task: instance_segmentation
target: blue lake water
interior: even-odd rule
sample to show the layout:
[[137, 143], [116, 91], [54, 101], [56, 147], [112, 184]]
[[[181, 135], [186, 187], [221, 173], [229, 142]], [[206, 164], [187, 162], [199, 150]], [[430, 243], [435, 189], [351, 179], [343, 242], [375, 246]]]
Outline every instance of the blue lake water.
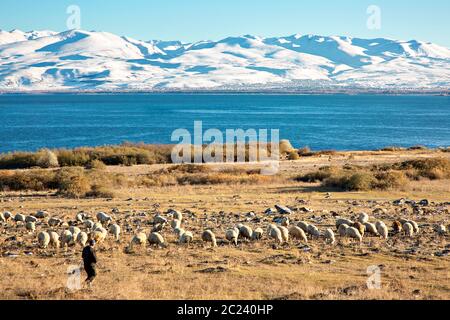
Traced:
[[419, 144], [431, 147], [450, 146], [450, 97], [440, 96], [318, 95], [206, 94], [94, 94], [90, 95], [46, 94], [42, 95], [0, 95], [0, 152], [19, 150], [36, 150], [43, 147], [52, 148], [117, 144], [126, 141], [164, 144], [171, 143], [171, 132], [178, 128], [185, 128], [192, 132], [194, 121], [203, 121], [204, 130], [209, 128], [228, 129], [280, 129], [280, 138], [289, 139], [296, 147], [309, 146], [314, 150], [332, 149], [341, 150], [358, 150], [375, 149], [387, 146], [410, 146]]

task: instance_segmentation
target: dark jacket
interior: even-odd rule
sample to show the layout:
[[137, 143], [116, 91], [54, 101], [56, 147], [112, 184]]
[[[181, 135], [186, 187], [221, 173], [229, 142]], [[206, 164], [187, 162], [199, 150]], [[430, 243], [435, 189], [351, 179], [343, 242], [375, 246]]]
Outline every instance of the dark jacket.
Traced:
[[91, 246], [87, 246], [83, 249], [82, 254], [83, 261], [85, 265], [89, 265], [97, 263], [97, 258], [94, 250]]

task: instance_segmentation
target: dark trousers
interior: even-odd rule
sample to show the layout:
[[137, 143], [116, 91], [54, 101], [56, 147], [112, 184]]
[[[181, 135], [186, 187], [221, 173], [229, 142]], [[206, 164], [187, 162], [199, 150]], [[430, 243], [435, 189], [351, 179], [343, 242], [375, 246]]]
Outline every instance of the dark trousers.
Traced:
[[88, 276], [86, 280], [86, 282], [92, 282], [96, 276], [96, 266], [93, 262], [92, 264], [86, 264], [85, 263], [84, 268]]

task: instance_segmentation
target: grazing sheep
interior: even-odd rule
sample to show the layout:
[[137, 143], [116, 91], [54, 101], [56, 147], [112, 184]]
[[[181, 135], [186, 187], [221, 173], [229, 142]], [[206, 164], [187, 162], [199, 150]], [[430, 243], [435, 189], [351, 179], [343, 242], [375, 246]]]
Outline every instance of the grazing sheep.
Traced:
[[291, 226], [289, 229], [289, 234], [295, 239], [301, 240], [306, 243], [308, 242], [306, 234], [300, 227], [296, 226]]
[[388, 229], [384, 222], [382, 221], [377, 221], [375, 225], [378, 232], [381, 237], [385, 239], [388, 239]]
[[83, 212], [79, 212], [76, 216], [76, 221], [80, 223], [83, 223], [86, 218], [86, 214]]
[[172, 228], [172, 229], [176, 229], [181, 227], [181, 221], [176, 219], [174, 220], [172, 220], [170, 224]]
[[31, 222], [36, 223], [37, 222], [37, 218], [33, 216], [26, 216], [25, 221], [25, 222], [29, 223], [27, 222]]
[[84, 223], [85, 227], [89, 230], [95, 229], [94, 228], [95, 223], [91, 220], [85, 220]]
[[344, 218], [340, 218], [336, 220], [336, 227], [338, 230], [340, 225], [345, 224], [349, 226], [353, 225], [355, 223], [352, 220]]
[[140, 232], [133, 236], [133, 237], [130, 242], [129, 247], [130, 250], [133, 249], [134, 245], [144, 246], [145, 247], [147, 240], [147, 236], [144, 232]]
[[405, 233], [406, 236], [408, 237], [412, 237], [414, 233], [414, 229], [413, 225], [408, 222], [403, 225], [403, 229]]
[[347, 233], [347, 229], [350, 227], [346, 224], [341, 224], [340, 226], [339, 224], [338, 232], [341, 237], [345, 237]]
[[286, 242], [286, 244], [289, 240], [289, 231], [286, 227], [282, 226], [278, 226], [279, 231], [280, 230], [283, 242]]
[[8, 211], [7, 211], [3, 213], [3, 216], [6, 222], [10, 219], [12, 218], [12, 213]]
[[113, 224], [109, 226], [109, 231], [114, 237], [115, 241], [119, 242], [120, 241], [120, 237], [121, 229], [119, 225], [117, 224]]
[[175, 228], [174, 231], [175, 234], [179, 237], [186, 231], [182, 228]]
[[239, 229], [239, 235], [244, 238], [247, 239], [251, 239], [252, 237], [253, 231], [250, 227], [245, 225], [240, 224], [236, 227]]
[[228, 229], [225, 234], [225, 238], [231, 243], [234, 243], [234, 245], [238, 245], [239, 230], [238, 228], [234, 228], [232, 229]]
[[308, 228], [309, 224], [306, 222], [302, 221], [300, 222], [296, 225], [304, 231], [304, 232], [308, 233]]
[[48, 215], [48, 213], [47, 212], [42, 210], [38, 210], [34, 215], [34, 217], [38, 218], [39, 219], [43, 219], [47, 217]]
[[360, 213], [358, 217], [358, 222], [364, 225], [365, 223], [369, 222], [369, 216], [368, 214], [363, 212], [364, 213]]
[[274, 222], [283, 226], [288, 227], [290, 223], [289, 218], [285, 216], [283, 217], [276, 217], [273, 219], [273, 223]]
[[282, 244], [283, 242], [282, 232], [280, 230], [276, 225], [272, 224], [268, 227], [268, 235], [272, 238], [276, 240], [279, 244]]
[[56, 248], [58, 249], [60, 246], [59, 235], [55, 232], [51, 231], [50, 233], [49, 231], [50, 240], [50, 244]]
[[50, 235], [46, 232], [43, 231], [38, 234], [38, 242], [41, 248], [46, 249], [50, 242]]
[[186, 231], [181, 234], [179, 238], [179, 243], [182, 244], [187, 244], [189, 245], [193, 240], [193, 235], [190, 231]]
[[73, 241], [73, 234], [68, 230], [66, 230], [62, 232], [60, 237], [61, 241], [62, 248], [70, 245]]
[[335, 235], [332, 229], [328, 228], [327, 228], [324, 233], [324, 236], [326, 240], [326, 242], [328, 242], [332, 245], [336, 244], [335, 243]]
[[112, 217], [103, 212], [98, 212], [96, 216], [98, 221], [103, 225], [108, 226], [112, 221]]
[[436, 225], [434, 229], [439, 235], [445, 235], [447, 233], [446, 226], [441, 224], [442, 225]]
[[93, 229], [94, 230], [98, 229], [103, 228], [103, 226], [100, 222], [96, 222], [95, 224], [94, 222]]
[[70, 225], [69, 230], [72, 234], [73, 236], [73, 242], [75, 242], [79, 233], [81, 232], [81, 229], [75, 226], [71, 226]]
[[375, 224], [367, 222], [367, 223], [363, 224], [365, 225], [365, 232], [368, 233], [372, 234], [376, 236], [378, 236], [379, 235], [376, 227]]
[[90, 239], [94, 240], [99, 243], [103, 242], [106, 239], [107, 233], [106, 229], [102, 228], [98, 228], [89, 234], [90, 238]]
[[156, 232], [151, 232], [148, 238], [149, 243], [155, 245], [164, 247], [165, 245], [165, 241], [161, 234]]
[[346, 236], [356, 239], [360, 242], [362, 242], [362, 236], [357, 229], [353, 227], [350, 227], [346, 229]]
[[0, 212], [0, 222], [6, 222], [6, 220], [3, 213]]
[[181, 222], [183, 219], [182, 213], [176, 210], [171, 209], [168, 213], [169, 215], [173, 215], [172, 216], [175, 220], [179, 220]]
[[253, 229], [252, 240], [261, 240], [264, 233], [263, 229], [259, 228], [256, 228], [254, 231]]
[[83, 232], [79, 232], [81, 233], [78, 233], [76, 240], [78, 244], [79, 244], [83, 247], [86, 246], [87, 240], [88, 242], [88, 237], [87, 233]]
[[14, 221], [17, 222], [23, 222], [24, 224], [26, 217], [24, 215], [20, 214], [16, 214], [14, 218]]
[[36, 230], [36, 227], [34, 222], [27, 222], [26, 225], [26, 230], [33, 232]]
[[210, 230], [205, 230], [202, 235], [202, 240], [205, 242], [210, 242], [212, 243], [212, 247], [217, 247], [217, 244], [215, 234]]
[[154, 217], [154, 221], [153, 221], [155, 225], [158, 224], [165, 224], [163, 225], [167, 224], [168, 220], [160, 215], [158, 214]]
[[62, 220], [58, 218], [51, 217], [51, 219], [50, 217], [47, 223], [50, 227], [53, 227], [58, 226], [62, 224]]
[[164, 223], [159, 223], [153, 226], [155, 227], [152, 228], [152, 232], [160, 232], [165, 228], [166, 224]]
[[363, 224], [359, 222], [356, 222], [351, 226], [355, 228], [360, 232], [361, 236], [364, 236], [365, 230], [365, 225], [363, 225]]
[[309, 234], [313, 237], [318, 238], [320, 237], [320, 233], [319, 229], [315, 226], [311, 224], [308, 227], [308, 234]]
[[392, 225], [392, 227], [395, 233], [399, 233], [402, 232], [403, 228], [402, 227], [402, 223], [399, 221], [394, 221]]
[[419, 233], [419, 228], [418, 224], [414, 221], [413, 220], [409, 220], [408, 223], [410, 223], [412, 225], [414, 233]]

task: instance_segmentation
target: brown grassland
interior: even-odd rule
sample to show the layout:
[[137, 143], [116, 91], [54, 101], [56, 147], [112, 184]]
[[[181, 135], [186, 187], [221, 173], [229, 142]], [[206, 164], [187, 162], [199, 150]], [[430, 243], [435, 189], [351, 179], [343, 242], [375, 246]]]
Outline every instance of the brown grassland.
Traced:
[[[66, 288], [68, 266], [81, 263], [81, 247], [75, 246], [59, 250], [38, 248], [36, 234], [46, 226], [38, 223], [36, 233], [28, 233], [23, 226], [10, 221], [0, 226], [0, 299], [317, 299], [450, 299], [450, 235], [437, 235], [433, 228], [435, 223], [449, 225], [450, 195], [450, 177], [444, 169], [419, 169], [392, 167], [385, 170], [399, 172], [393, 175], [391, 185], [380, 185], [380, 181], [388, 181], [384, 173], [375, 172], [372, 178], [366, 174], [375, 165], [397, 164], [411, 159], [450, 159], [448, 151], [418, 150], [391, 150], [372, 152], [348, 152], [323, 154], [282, 161], [279, 173], [272, 177], [261, 176], [254, 171], [262, 164], [203, 165], [208, 169], [178, 167], [168, 164], [153, 164], [105, 167], [96, 162], [81, 173], [54, 173], [59, 169], [45, 169], [49, 189], [41, 184], [29, 190], [8, 188], [14, 183], [4, 178], [4, 190], [0, 195], [0, 210], [31, 215], [38, 210], [47, 210], [51, 216], [72, 220], [79, 211], [85, 211], [94, 217], [99, 210], [110, 214], [123, 230], [120, 243], [114, 242], [111, 236], [97, 247], [99, 273], [92, 290], [84, 289], [72, 292]], [[368, 212], [372, 221], [383, 220], [390, 229], [393, 221], [401, 217], [417, 221], [422, 231], [410, 239], [401, 234], [393, 235], [387, 240], [370, 236], [364, 237], [362, 244], [337, 236], [337, 242], [333, 247], [321, 239], [308, 241], [307, 245], [295, 240], [278, 247], [266, 234], [260, 242], [241, 241], [237, 247], [222, 241], [226, 229], [240, 222], [265, 229], [274, 217], [263, 212], [277, 203], [295, 209], [289, 220], [314, 222], [321, 230], [329, 227], [335, 230], [333, 213], [349, 218], [361, 212]], [[189, 247], [177, 244], [175, 236], [169, 226], [161, 232], [167, 243], [167, 248], [136, 248], [130, 253], [125, 250], [138, 225], [142, 225], [147, 233], [152, 229], [151, 220], [156, 213], [164, 214], [170, 207], [184, 213], [183, 228], [194, 232], [194, 241]], [[327, 183], [317, 180], [306, 182], [299, 178], [327, 166], [341, 170], [339, 178]], [[374, 265], [381, 269], [381, 289], [371, 290], [367, 286], [367, 268]], [[431, 203], [415, 213], [409, 204], [394, 206], [393, 201], [400, 198], [416, 200], [428, 199]], [[212, 228], [219, 240], [219, 247], [212, 248], [200, 240], [204, 228]], [[2, 171], [3, 178], [18, 173], [30, 173], [36, 169]], [[345, 171], [361, 172], [362, 176], [348, 179]], [[356, 182], [358, 187], [348, 191], [348, 184]], [[345, 179], [345, 189], [339, 188], [341, 179]], [[302, 212], [302, 207], [309, 207], [313, 212]], [[372, 213], [378, 207], [386, 210]], [[128, 232], [125, 224], [133, 227]]]

